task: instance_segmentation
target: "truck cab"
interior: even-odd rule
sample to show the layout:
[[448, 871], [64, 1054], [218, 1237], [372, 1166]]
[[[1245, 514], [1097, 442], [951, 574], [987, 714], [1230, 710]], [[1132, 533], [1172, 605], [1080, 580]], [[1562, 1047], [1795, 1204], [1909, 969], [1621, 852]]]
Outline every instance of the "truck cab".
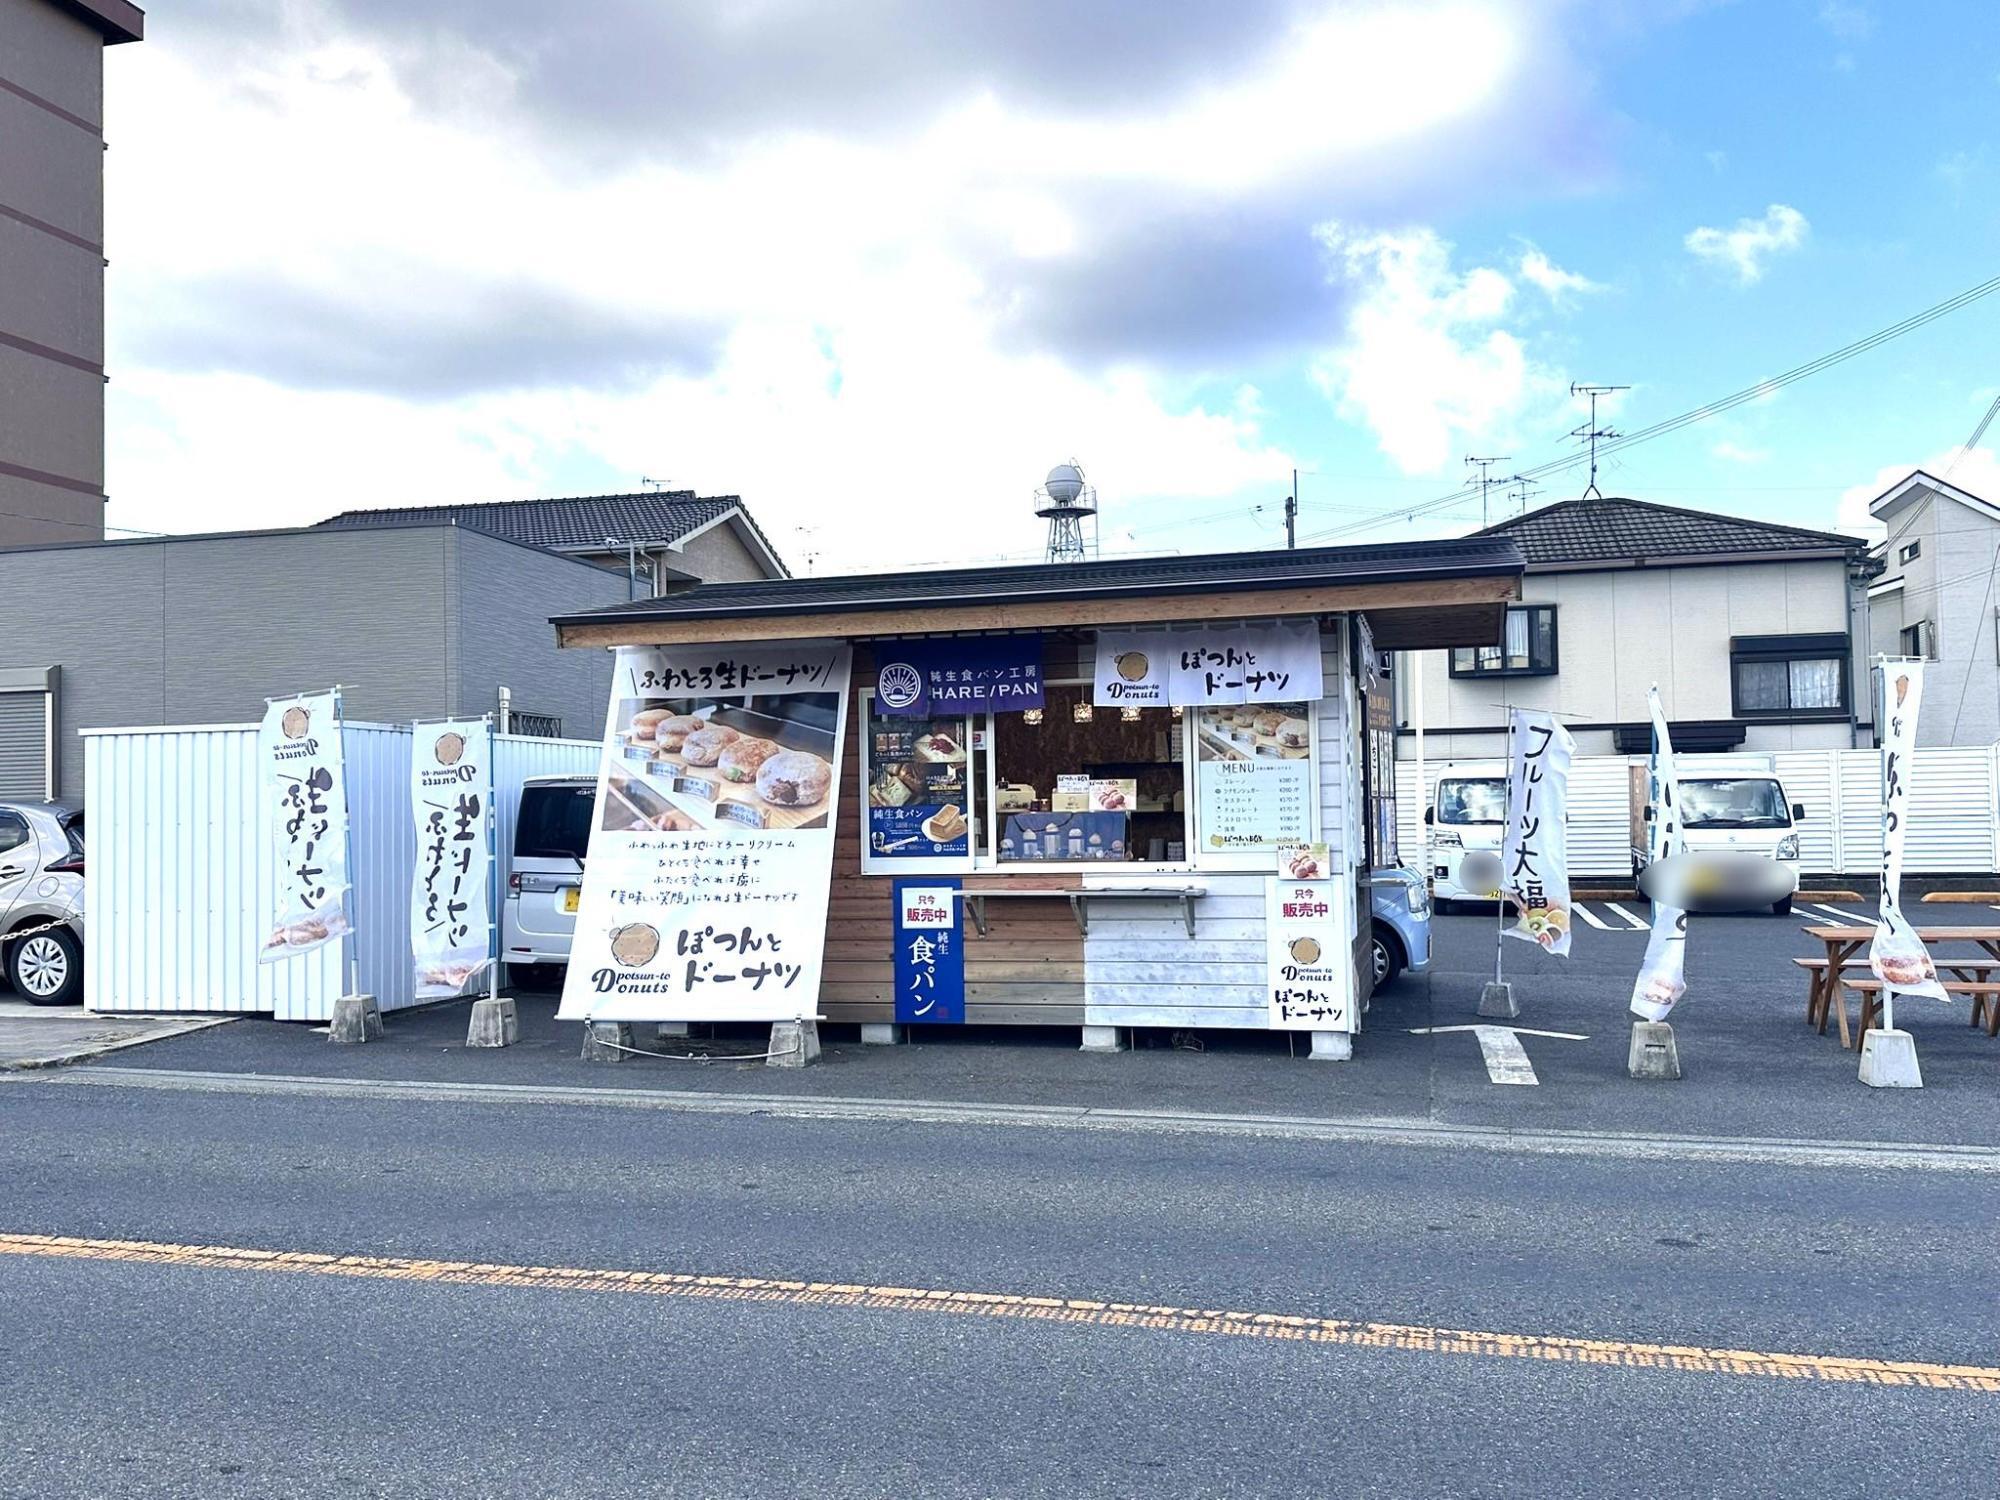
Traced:
[[[1803, 806], [1790, 800], [1770, 756], [1682, 757], [1678, 765], [1683, 841], [1689, 853], [1752, 854], [1772, 860], [1781, 868], [1783, 896], [1772, 904], [1774, 912], [1787, 914], [1799, 885], [1800, 823], [1806, 814]], [[1633, 766], [1631, 776], [1632, 861], [1635, 880], [1649, 861], [1650, 829], [1654, 811], [1646, 766]]]
[[1425, 810], [1427, 865], [1435, 901], [1441, 911], [1453, 900], [1496, 900], [1500, 851], [1504, 839], [1507, 810], [1507, 781], [1505, 765], [1496, 762], [1455, 767], [1437, 781], [1430, 804]]

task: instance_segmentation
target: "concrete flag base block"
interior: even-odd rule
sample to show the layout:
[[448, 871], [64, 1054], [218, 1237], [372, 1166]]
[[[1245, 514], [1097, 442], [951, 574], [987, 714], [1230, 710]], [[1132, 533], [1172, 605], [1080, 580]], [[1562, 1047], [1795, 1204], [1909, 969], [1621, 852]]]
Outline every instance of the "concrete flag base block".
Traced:
[[1632, 1026], [1628, 1063], [1628, 1074], [1635, 1079], [1661, 1081], [1679, 1080], [1682, 1076], [1674, 1033], [1671, 1025], [1665, 1022], [1635, 1021]]
[[766, 1065], [770, 1067], [800, 1068], [819, 1062], [821, 1055], [821, 1048], [816, 1019], [772, 1022]]
[[329, 1041], [342, 1044], [358, 1044], [381, 1039], [384, 1035], [383, 1023], [377, 999], [372, 994], [343, 995], [335, 1001], [329, 1032]]
[[906, 1041], [906, 1031], [902, 1025], [891, 1023], [862, 1023], [860, 1030], [860, 1040], [865, 1045], [900, 1045]]
[[514, 998], [486, 998], [475, 1002], [471, 1008], [466, 1043], [467, 1047], [486, 1048], [512, 1046], [518, 1039], [518, 1013]]
[[1351, 1061], [1353, 1054], [1353, 1034], [1343, 1031], [1313, 1031], [1311, 1035], [1311, 1049], [1308, 1058], [1313, 1061]]
[[583, 1061], [599, 1063], [621, 1063], [627, 1061], [633, 1053], [643, 1049], [637, 1048], [634, 1027], [629, 1023], [607, 1022], [590, 1022], [585, 1025], [580, 1057]]
[[1520, 1011], [1511, 983], [1503, 981], [1490, 981], [1483, 986], [1477, 1013], [1481, 1018], [1512, 1019], [1519, 1017]]
[[1105, 1053], [1122, 1052], [1128, 1048], [1124, 1029], [1119, 1027], [1085, 1025], [1082, 1029], [1081, 1050], [1087, 1052], [1100, 1052]]
[[1859, 1079], [1866, 1086], [1877, 1088], [1923, 1088], [1919, 1065], [1912, 1035], [1902, 1030], [1873, 1029], [1865, 1033], [1862, 1040]]

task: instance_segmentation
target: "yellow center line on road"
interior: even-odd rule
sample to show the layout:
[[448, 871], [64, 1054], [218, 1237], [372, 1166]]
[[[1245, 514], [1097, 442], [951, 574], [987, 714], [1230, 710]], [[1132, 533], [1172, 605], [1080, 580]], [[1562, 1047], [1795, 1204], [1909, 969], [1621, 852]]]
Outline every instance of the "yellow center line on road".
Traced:
[[1108, 1327], [1131, 1327], [1195, 1335], [1232, 1335], [1353, 1347], [1603, 1365], [1616, 1367], [2000, 1394], [2000, 1368], [1766, 1352], [1443, 1328], [1216, 1309], [1199, 1309], [1014, 1294], [667, 1272], [518, 1265], [0, 1233], [0, 1255], [546, 1290], [606, 1292], [795, 1305], [954, 1313]]

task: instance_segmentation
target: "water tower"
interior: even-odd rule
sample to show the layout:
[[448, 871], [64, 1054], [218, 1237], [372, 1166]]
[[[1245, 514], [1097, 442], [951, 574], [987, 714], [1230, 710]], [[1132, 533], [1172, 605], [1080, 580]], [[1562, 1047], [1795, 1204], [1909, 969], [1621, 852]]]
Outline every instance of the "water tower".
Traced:
[[1058, 465], [1050, 471], [1043, 486], [1035, 490], [1036, 514], [1050, 522], [1046, 560], [1051, 563], [1084, 561], [1089, 554], [1083, 536], [1083, 521], [1092, 520], [1094, 539], [1097, 498], [1094, 488], [1088, 485], [1079, 466], [1072, 462]]

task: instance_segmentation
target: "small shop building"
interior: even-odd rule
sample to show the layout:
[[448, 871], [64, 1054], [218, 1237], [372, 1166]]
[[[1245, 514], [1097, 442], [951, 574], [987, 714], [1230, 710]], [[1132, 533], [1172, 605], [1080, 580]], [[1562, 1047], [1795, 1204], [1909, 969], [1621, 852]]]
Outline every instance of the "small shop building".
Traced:
[[[906, 891], [945, 896], [963, 957], [947, 1019], [966, 1023], [1083, 1027], [1085, 1046], [1118, 1047], [1132, 1028], [1271, 1028], [1280, 876], [1318, 880], [1337, 947], [1293, 945], [1334, 974], [1323, 1022], [1292, 1020], [1323, 1055], [1344, 1055], [1367, 995], [1368, 871], [1396, 861], [1393, 723], [1383, 665], [1394, 652], [1495, 644], [1525, 565], [1513, 540], [1482, 537], [1401, 544], [709, 584], [553, 620], [563, 648], [739, 649], [828, 640], [852, 646], [852, 694], [835, 754], [831, 882], [817, 1013], [822, 1020], [882, 1027], [921, 1019], [900, 987]], [[1279, 870], [1303, 848], [1325, 868]]]

